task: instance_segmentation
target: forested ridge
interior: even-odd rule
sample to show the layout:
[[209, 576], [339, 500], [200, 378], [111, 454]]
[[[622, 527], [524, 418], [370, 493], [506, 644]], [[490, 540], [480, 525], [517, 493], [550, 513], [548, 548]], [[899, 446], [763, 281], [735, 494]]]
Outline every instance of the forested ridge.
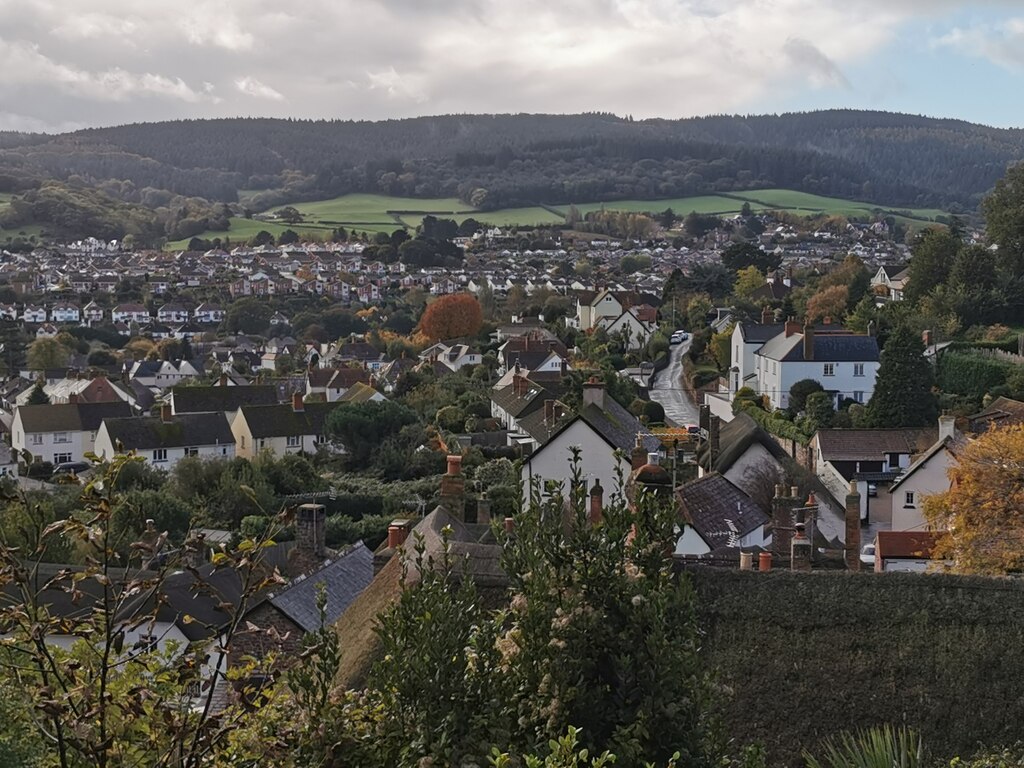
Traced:
[[1024, 131], [892, 113], [838, 110], [773, 116], [716, 116], [678, 120], [636, 120], [600, 113], [573, 115], [455, 115], [375, 122], [287, 120], [253, 118], [177, 121], [83, 130], [54, 136], [0, 133], [0, 192], [26, 191], [48, 179], [97, 188], [118, 199], [152, 208], [177, 204], [177, 196], [234, 204], [244, 190], [243, 202], [254, 210], [292, 201], [361, 192], [421, 197], [455, 197], [481, 208], [635, 198], [652, 199], [767, 187], [781, 187], [893, 206], [942, 208], [971, 212], [1009, 165], [1024, 158]]

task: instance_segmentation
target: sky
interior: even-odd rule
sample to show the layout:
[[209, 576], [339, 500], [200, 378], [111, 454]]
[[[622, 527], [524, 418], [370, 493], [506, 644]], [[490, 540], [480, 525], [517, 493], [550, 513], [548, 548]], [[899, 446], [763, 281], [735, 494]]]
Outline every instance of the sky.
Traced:
[[86, 127], [168, 119], [245, 116], [380, 119], [454, 113], [603, 111], [638, 118], [673, 118], [716, 113], [760, 114], [842, 107], [908, 112], [1008, 127], [1024, 127], [1024, 2], [1018, 0], [460, 0], [75, 0], [0, 0], [0, 130], [61, 132]]

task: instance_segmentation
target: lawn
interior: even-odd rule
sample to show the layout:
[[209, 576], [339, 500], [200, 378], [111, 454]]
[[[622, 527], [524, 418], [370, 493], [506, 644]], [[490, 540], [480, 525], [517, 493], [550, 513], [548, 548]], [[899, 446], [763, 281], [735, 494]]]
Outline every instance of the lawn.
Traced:
[[791, 210], [795, 212], [822, 213], [859, 217], [868, 216], [875, 211], [880, 210], [896, 214], [908, 212], [913, 219], [933, 220], [944, 213], [939, 209], [919, 209], [899, 208], [871, 203], [853, 201], [784, 189], [765, 189], [730, 193], [732, 197], [750, 201], [753, 208], [760, 204], [766, 208]]
[[[603, 209], [616, 211], [658, 213], [670, 208], [677, 216], [684, 216], [692, 212], [708, 215], [713, 214], [732, 214], [739, 213], [744, 201], [722, 196], [710, 195], [679, 198], [652, 200], [624, 200], [576, 204], [576, 208], [583, 214]], [[752, 202], [751, 206], [755, 211], [768, 206], [758, 206]], [[567, 209], [568, 206], [561, 206], [560, 209]]]

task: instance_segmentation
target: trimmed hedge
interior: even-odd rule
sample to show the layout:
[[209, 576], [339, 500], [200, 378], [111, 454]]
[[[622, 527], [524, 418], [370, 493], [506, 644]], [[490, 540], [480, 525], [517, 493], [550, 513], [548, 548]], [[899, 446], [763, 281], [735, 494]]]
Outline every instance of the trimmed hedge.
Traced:
[[948, 352], [940, 357], [938, 367], [937, 383], [941, 390], [979, 400], [994, 388], [1005, 384], [1008, 376], [1016, 367], [1012, 362], [972, 353], [968, 350], [964, 351]]
[[739, 744], [761, 742], [769, 753], [769, 764], [802, 765], [801, 748], [815, 749], [821, 740], [842, 731], [883, 724], [908, 725], [918, 730], [936, 758], [973, 754], [980, 745], [1010, 745], [1021, 738], [1020, 724], [1024, 721], [1024, 583], [1008, 580], [902, 573], [883, 574], [759, 572], [704, 568], [693, 572], [704, 639], [703, 652], [725, 692], [719, 699], [725, 730]]

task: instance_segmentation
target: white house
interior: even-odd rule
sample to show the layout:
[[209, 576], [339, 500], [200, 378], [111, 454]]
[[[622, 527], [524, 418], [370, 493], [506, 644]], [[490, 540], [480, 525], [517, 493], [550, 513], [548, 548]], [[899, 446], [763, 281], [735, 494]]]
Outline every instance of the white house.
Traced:
[[643, 348], [657, 328], [656, 322], [649, 322], [641, 318], [639, 308], [626, 309], [618, 318], [612, 319], [601, 317], [598, 322], [600, 327], [604, 327], [610, 335], [618, 335], [626, 340], [626, 350], [637, 350]]
[[151, 319], [148, 311], [144, 305], [127, 303], [115, 306], [111, 312], [111, 318], [112, 322], [137, 323], [148, 323]]
[[26, 323], [31, 323], [33, 324], [46, 322], [47, 318], [47, 313], [45, 308], [33, 305], [26, 305], [22, 314], [22, 320]]
[[433, 363], [440, 363], [450, 370], [455, 371], [461, 370], [463, 367], [479, 365], [482, 361], [482, 355], [477, 351], [472, 350], [467, 344], [450, 344], [439, 342], [421, 352], [419, 356], [420, 360]]
[[194, 318], [196, 322], [203, 323], [219, 323], [223, 321], [226, 315], [225, 311], [218, 305], [206, 302], [204, 302], [197, 307], [194, 311]]
[[791, 388], [796, 382], [807, 379], [818, 381], [839, 402], [846, 397], [862, 404], [868, 402], [872, 396], [879, 365], [879, 350], [877, 341], [873, 336], [832, 333], [816, 333], [813, 327], [806, 325], [800, 333], [794, 327], [796, 323], [787, 323], [785, 330], [761, 346], [755, 353], [756, 391], [768, 398], [772, 409], [788, 408]]
[[15, 410], [11, 430], [12, 447], [18, 454], [20, 463], [49, 462], [55, 464], [82, 461], [86, 453], [94, 451], [97, 433], [104, 418], [130, 417], [132, 413], [131, 407], [124, 401], [96, 403], [72, 403], [60, 405], [20, 405]]
[[909, 276], [909, 267], [889, 265], [881, 265], [871, 280], [871, 285], [876, 294], [892, 301], [901, 301]]
[[771, 311], [762, 314], [762, 324], [739, 322], [735, 324], [731, 339], [731, 366], [729, 378], [729, 392], [732, 397], [742, 386], [757, 389], [757, 363], [755, 355], [764, 344], [785, 331], [785, 323], [771, 323]]
[[186, 308], [179, 304], [172, 304], [168, 303], [160, 307], [157, 312], [157, 319], [160, 323], [175, 324], [179, 324], [187, 322], [189, 318], [189, 312]]
[[68, 303], [59, 303], [52, 306], [50, 318], [53, 322], [62, 323], [79, 323], [81, 319], [81, 312], [78, 306]]
[[244, 458], [253, 458], [262, 451], [267, 450], [279, 456], [288, 453], [315, 453], [319, 447], [326, 444], [325, 432], [327, 418], [340, 403], [303, 402], [302, 393], [294, 393], [290, 404], [282, 404], [258, 406], [241, 406], [231, 422], [231, 428], [237, 448], [237, 455]]
[[586, 331], [599, 326], [602, 320], [611, 321], [621, 316], [624, 309], [622, 302], [611, 291], [603, 290], [595, 292], [584, 292], [579, 295], [577, 301], [577, 311], [574, 324], [577, 329]]
[[939, 440], [913, 462], [899, 478], [888, 488], [892, 507], [892, 519], [891, 530], [896, 531], [920, 531], [928, 528], [923, 512], [923, 502], [928, 497], [950, 489], [949, 469], [956, 464], [955, 445], [957, 440], [953, 417], [944, 416], [939, 419]]
[[102, 458], [112, 459], [116, 454], [134, 450], [155, 467], [170, 470], [185, 456], [232, 458], [235, 454], [235, 441], [226, 418], [222, 413], [185, 414], [173, 417], [169, 404], [161, 407], [161, 415], [153, 417], [105, 418], [96, 436], [95, 453]]
[[748, 495], [725, 477], [715, 473], [684, 485], [677, 494], [679, 508], [685, 523], [676, 545], [675, 554], [683, 556], [700, 556], [723, 548], [766, 547], [771, 543], [770, 518]]
[[90, 325], [102, 322], [104, 315], [104, 310], [95, 301], [91, 301], [83, 308], [83, 316], [85, 321]]

